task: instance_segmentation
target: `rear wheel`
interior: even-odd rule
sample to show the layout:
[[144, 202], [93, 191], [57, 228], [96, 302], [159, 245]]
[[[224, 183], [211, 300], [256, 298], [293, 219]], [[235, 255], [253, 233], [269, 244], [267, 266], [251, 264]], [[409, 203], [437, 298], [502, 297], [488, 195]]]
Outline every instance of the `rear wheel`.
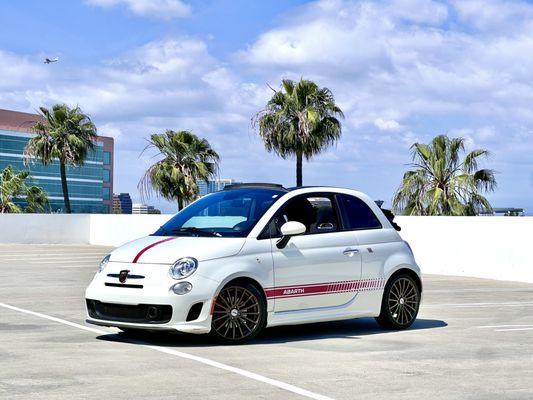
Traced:
[[387, 284], [384, 291], [380, 315], [375, 319], [383, 328], [400, 330], [408, 328], [415, 320], [418, 313], [420, 302], [420, 291], [417, 284], [412, 277], [407, 274], [398, 274], [391, 279]]
[[266, 306], [265, 301], [259, 290], [254, 285], [247, 283], [240, 284], [232, 284], [223, 288], [217, 297], [215, 303], [213, 310], [211, 334], [219, 341], [229, 344], [237, 344], [245, 342], [254, 338], [263, 328], [266, 324]]

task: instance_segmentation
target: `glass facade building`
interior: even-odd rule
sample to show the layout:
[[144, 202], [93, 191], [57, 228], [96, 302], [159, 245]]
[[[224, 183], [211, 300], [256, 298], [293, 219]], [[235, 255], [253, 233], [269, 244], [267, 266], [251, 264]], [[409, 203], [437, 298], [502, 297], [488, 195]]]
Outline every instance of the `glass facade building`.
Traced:
[[[0, 110], [0, 170], [11, 164], [15, 171], [29, 170], [32, 178], [26, 183], [40, 187], [46, 191], [53, 212], [64, 212], [64, 202], [60, 174], [59, 160], [53, 160], [48, 166], [44, 166], [39, 159], [28, 159], [24, 154], [24, 150], [28, 141], [33, 135], [30, 131], [31, 126], [39, 119], [39, 115], [22, 113], [5, 110]], [[72, 211], [76, 213], [110, 213], [113, 201], [111, 197], [113, 184], [112, 180], [113, 164], [113, 138], [99, 137], [93, 151], [89, 152], [84, 165], [80, 167], [67, 166], [67, 182]]]
[[202, 197], [208, 194], [222, 190], [226, 186], [232, 184], [236, 184], [235, 179], [217, 179], [213, 180], [210, 180], [207, 182], [200, 180], [196, 182], [199, 189], [199, 197]]
[[115, 195], [119, 202], [122, 215], [123, 214], [132, 214], [133, 206], [132, 200], [129, 193], [120, 193], [119, 195]]

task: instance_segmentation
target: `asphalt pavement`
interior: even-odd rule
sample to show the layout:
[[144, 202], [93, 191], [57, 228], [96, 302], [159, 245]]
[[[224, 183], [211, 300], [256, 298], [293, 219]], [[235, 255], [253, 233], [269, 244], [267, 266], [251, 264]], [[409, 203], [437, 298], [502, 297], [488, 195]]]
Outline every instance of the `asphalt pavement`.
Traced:
[[371, 318], [267, 329], [259, 338], [249, 344], [238, 346], [219, 346], [205, 336], [154, 334], [131, 337], [110, 329], [85, 324], [84, 290], [94, 274], [100, 259], [111, 249], [97, 246], [29, 245], [0, 245], [0, 399], [293, 399], [303, 398], [326, 399], [533, 399], [533, 284], [528, 284], [468, 278], [424, 275], [424, 299], [418, 319], [411, 329], [400, 332], [382, 331]]

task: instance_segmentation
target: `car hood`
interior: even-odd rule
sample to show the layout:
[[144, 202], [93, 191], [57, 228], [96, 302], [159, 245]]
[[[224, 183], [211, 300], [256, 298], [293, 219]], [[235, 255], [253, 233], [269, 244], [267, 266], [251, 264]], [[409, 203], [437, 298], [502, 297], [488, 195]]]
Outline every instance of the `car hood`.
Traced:
[[117, 262], [158, 264], [171, 264], [181, 257], [194, 257], [199, 261], [232, 256], [238, 254], [245, 242], [245, 238], [190, 237], [183, 237], [147, 236], [125, 244], [114, 250], [111, 254], [110, 261]]

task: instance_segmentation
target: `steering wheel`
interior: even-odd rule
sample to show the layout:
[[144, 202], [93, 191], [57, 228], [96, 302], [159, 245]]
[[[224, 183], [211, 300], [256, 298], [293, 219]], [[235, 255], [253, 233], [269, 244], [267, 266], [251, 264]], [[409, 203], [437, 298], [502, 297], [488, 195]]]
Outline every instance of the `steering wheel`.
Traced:
[[246, 229], [250, 226], [251, 222], [251, 221], [246, 220], [239, 223], [234, 226], [233, 226], [232, 230], [235, 231], [242, 231]]

